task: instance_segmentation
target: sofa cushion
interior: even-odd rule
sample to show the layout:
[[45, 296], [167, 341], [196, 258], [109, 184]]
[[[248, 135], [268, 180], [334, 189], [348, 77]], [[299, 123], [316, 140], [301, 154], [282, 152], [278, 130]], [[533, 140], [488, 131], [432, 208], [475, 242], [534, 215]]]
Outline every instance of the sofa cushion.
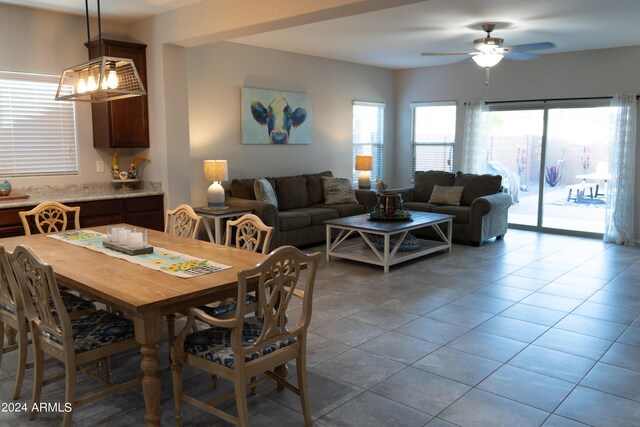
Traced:
[[470, 174], [466, 174], [461, 172], [457, 172], [453, 185], [458, 186], [464, 186], [461, 202], [461, 206], [470, 206], [474, 199], [480, 197], [495, 194], [500, 190], [502, 179], [501, 175], [492, 175], [486, 174], [482, 175]]
[[303, 208], [287, 211], [290, 212], [301, 212], [307, 214], [311, 219], [311, 226], [321, 225], [327, 220], [335, 219], [339, 218], [339, 214], [338, 210], [327, 208], [309, 207], [307, 208]]
[[437, 207], [437, 205], [427, 203], [423, 202], [404, 202], [402, 207], [406, 210], [409, 210], [425, 212], [431, 212], [433, 208]]
[[280, 211], [278, 217], [279, 215], [279, 231], [285, 231], [296, 230], [302, 228], [309, 227], [311, 224], [311, 219], [310, 215], [305, 212], [294, 210], [292, 211]]
[[470, 208], [465, 206], [434, 206], [431, 212], [433, 213], [454, 215], [455, 216], [452, 220], [453, 223], [458, 224], [468, 224], [470, 217]]
[[352, 184], [351, 180], [347, 178], [340, 178], [328, 177], [322, 176], [322, 181], [324, 193], [324, 204], [329, 205], [348, 203], [358, 203]]
[[359, 204], [353, 203], [345, 203], [343, 204], [337, 204], [333, 205], [319, 204], [311, 206], [309, 207], [318, 208], [328, 208], [338, 212], [339, 217], [344, 217], [358, 215], [366, 213], [366, 210], [364, 206]]
[[254, 187], [254, 178], [247, 178], [245, 179], [233, 179], [230, 186], [231, 196], [243, 199], [255, 200]]
[[298, 176], [278, 177], [273, 178], [275, 185], [275, 189], [278, 201], [279, 209], [286, 210], [300, 208], [309, 206], [306, 181], [305, 176], [299, 175]]
[[255, 199], [258, 201], [269, 203], [274, 205], [277, 210], [278, 206], [278, 201], [274, 190], [271, 184], [267, 179], [263, 178], [259, 178], [254, 180], [254, 191]]
[[460, 206], [460, 203], [464, 188], [463, 186], [446, 186], [434, 185], [432, 194], [430, 199], [429, 199], [428, 203], [437, 205], [454, 206]]
[[427, 202], [430, 200], [434, 185], [446, 186], [450, 186], [454, 185], [455, 176], [453, 173], [442, 171], [433, 171], [416, 171], [414, 179], [415, 201], [422, 202]]
[[333, 177], [332, 171], [324, 171], [324, 172], [313, 174], [306, 174], [302, 175], [306, 178], [307, 191], [308, 195], [308, 204], [311, 205], [322, 203], [324, 199], [324, 195], [321, 176]]

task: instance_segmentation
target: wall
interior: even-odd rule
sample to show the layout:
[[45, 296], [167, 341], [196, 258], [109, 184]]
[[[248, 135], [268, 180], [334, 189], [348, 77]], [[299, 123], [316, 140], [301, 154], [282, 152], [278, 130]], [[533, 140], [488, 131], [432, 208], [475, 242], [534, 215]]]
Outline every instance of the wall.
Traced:
[[[481, 99], [497, 101], [528, 99], [610, 96], [617, 93], [631, 92], [640, 94], [640, 46], [621, 48], [597, 50], [569, 53], [545, 55], [535, 60], [525, 62], [504, 60], [490, 71], [490, 95], [485, 92], [485, 72], [473, 62], [426, 68], [396, 71], [396, 78], [396, 138], [394, 171], [396, 183], [400, 186], [410, 185], [411, 157], [410, 137], [411, 127], [411, 112], [409, 106], [410, 102], [455, 100], [457, 104], [456, 148], [454, 170], [459, 167], [465, 113], [464, 102], [468, 100]], [[636, 152], [636, 188], [640, 188], [640, 148]], [[640, 197], [636, 197], [636, 211], [640, 213]], [[636, 222], [636, 236], [640, 236], [640, 221]]]
[[[0, 4], [0, 70], [60, 75], [64, 68], [88, 61], [87, 51], [84, 45], [86, 41], [86, 22], [84, 17], [50, 12], [36, 9]], [[80, 174], [71, 176], [61, 176], [10, 178], [12, 185], [16, 187], [47, 184], [51, 185], [74, 184], [89, 182], [102, 182], [111, 180], [109, 172], [112, 154], [112, 150], [102, 152], [93, 148], [93, 141], [90, 104], [76, 102], [77, 126], [77, 137]], [[123, 35], [124, 27], [103, 20], [103, 35], [126, 40]], [[105, 173], [96, 173], [96, 160], [105, 160]], [[97, 34], [97, 22], [91, 21], [92, 34]], [[129, 153], [122, 153], [121, 157], [125, 160], [130, 160]]]
[[[390, 171], [393, 164], [394, 126], [394, 73], [390, 70], [290, 53], [224, 42], [187, 49], [189, 93], [189, 124], [192, 179], [192, 204], [199, 205], [206, 204], [206, 189], [209, 184], [204, 182], [202, 176], [203, 161], [207, 159], [228, 159], [230, 179], [237, 178], [287, 175], [332, 170], [335, 176], [352, 177], [352, 100], [386, 102], [384, 170]], [[242, 87], [249, 87], [308, 93], [312, 96], [313, 126], [311, 144], [278, 146], [268, 145], [241, 145], [240, 96]]]

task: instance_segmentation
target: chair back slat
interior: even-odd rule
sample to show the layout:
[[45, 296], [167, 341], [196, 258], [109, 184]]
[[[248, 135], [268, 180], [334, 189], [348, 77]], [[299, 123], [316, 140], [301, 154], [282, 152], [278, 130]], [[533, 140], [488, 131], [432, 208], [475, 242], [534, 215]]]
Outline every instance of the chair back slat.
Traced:
[[17, 318], [18, 313], [22, 312], [22, 301], [19, 295], [17, 285], [14, 274], [9, 262], [4, 246], [0, 245], [0, 319], [4, 316], [9, 316], [12, 318]]
[[184, 237], [197, 238], [202, 221], [202, 217], [196, 214], [192, 207], [186, 204], [181, 204], [173, 210], [167, 210], [165, 217], [165, 232], [167, 233]]
[[47, 201], [40, 204], [34, 208], [28, 211], [18, 212], [23, 225], [24, 231], [27, 236], [32, 234], [30, 223], [34, 224], [40, 234], [45, 234], [65, 231], [69, 225], [68, 213], [72, 213], [74, 217], [73, 229], [80, 229], [80, 207], [70, 207], [54, 201]]
[[236, 220], [227, 222], [226, 229], [226, 237], [225, 246], [234, 246], [237, 248], [254, 252], [260, 251], [264, 254], [268, 254], [274, 227], [266, 226], [258, 216], [253, 214], [246, 214]]

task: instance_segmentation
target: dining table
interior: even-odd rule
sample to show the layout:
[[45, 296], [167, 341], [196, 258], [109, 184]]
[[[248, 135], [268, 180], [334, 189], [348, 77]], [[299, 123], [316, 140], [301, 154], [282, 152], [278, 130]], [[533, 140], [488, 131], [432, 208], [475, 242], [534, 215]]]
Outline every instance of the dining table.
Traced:
[[[142, 265], [41, 234], [0, 239], [0, 244], [10, 251], [20, 244], [29, 246], [45, 262], [51, 265], [57, 279], [66, 287], [77, 291], [85, 297], [91, 297], [133, 318], [135, 326], [135, 339], [140, 345], [142, 378], [141, 382], [145, 405], [145, 421], [147, 426], [160, 426], [161, 381], [159, 374], [159, 361], [157, 355], [157, 346], [161, 339], [162, 317], [179, 313], [186, 313], [189, 308], [237, 295], [237, 272], [253, 267], [264, 259], [266, 255], [241, 250], [235, 248], [147, 229], [147, 237], [149, 245], [226, 265], [230, 267], [209, 273], [187, 278], [180, 277]], [[90, 231], [106, 233], [109, 226], [91, 227]]]

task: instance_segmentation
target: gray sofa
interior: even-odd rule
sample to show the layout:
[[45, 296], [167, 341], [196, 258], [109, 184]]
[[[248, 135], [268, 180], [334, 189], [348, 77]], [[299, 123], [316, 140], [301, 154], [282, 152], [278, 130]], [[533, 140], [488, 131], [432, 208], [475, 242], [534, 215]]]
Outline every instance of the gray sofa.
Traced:
[[[511, 195], [502, 192], [502, 178], [498, 175], [484, 175], [466, 174], [459, 172], [455, 174], [442, 171], [415, 171], [414, 187], [398, 188], [385, 191], [400, 193], [404, 203], [404, 209], [454, 215], [452, 235], [454, 241], [470, 243], [479, 246], [487, 240], [494, 237], [502, 239], [507, 231], [508, 219], [508, 210], [512, 203]], [[436, 204], [429, 203], [435, 185], [444, 186], [460, 186], [464, 187], [460, 201], [460, 206]]]
[[278, 208], [273, 204], [265, 202], [257, 201], [254, 192], [254, 178], [244, 179], [233, 179], [225, 199], [225, 203], [230, 206], [250, 209], [267, 225], [275, 228], [270, 249], [284, 245], [301, 246], [318, 243], [325, 241], [325, 226], [323, 222], [327, 220], [366, 213], [372, 209], [376, 201], [375, 192], [368, 190], [354, 190], [358, 203], [324, 204], [324, 193], [322, 183], [322, 176], [333, 176], [332, 172], [326, 171], [321, 173], [279, 177], [270, 177], [266, 178], [272, 185], [277, 197]]

